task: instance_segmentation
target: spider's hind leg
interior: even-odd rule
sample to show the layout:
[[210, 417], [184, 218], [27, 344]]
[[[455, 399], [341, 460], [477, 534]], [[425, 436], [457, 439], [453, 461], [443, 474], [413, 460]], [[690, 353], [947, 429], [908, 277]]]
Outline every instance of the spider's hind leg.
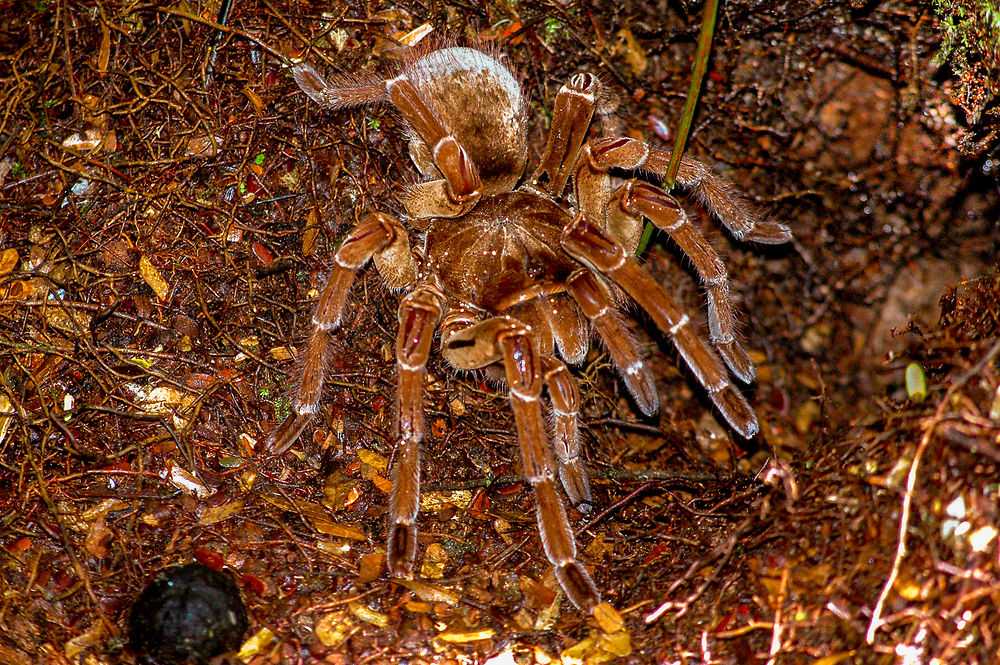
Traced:
[[609, 277], [647, 311], [658, 327], [670, 335], [681, 357], [707, 391], [709, 397], [729, 424], [743, 437], [749, 439], [758, 434], [759, 428], [756, 416], [746, 400], [730, 381], [725, 368], [715, 353], [699, 338], [688, 317], [659, 283], [646, 273], [615, 239], [589, 222], [580, 214], [564, 229], [561, 239], [562, 247], [573, 257], [595, 270]]

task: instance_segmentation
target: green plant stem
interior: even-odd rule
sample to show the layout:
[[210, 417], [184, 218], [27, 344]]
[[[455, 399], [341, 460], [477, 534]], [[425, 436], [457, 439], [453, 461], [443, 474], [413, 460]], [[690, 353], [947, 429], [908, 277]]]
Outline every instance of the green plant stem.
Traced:
[[[674, 188], [677, 173], [690, 131], [704, 76], [707, 69], [716, 22], [719, 0], [706, 0], [690, 85], [667, 172], [664, 178], [662, 186], [668, 192]], [[654, 227], [647, 220], [635, 256], [641, 255], [645, 251]]]

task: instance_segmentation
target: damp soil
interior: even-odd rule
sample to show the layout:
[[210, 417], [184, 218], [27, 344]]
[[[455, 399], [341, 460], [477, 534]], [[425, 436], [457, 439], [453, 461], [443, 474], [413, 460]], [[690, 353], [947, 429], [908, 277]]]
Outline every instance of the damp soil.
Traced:
[[[660, 412], [647, 419], [631, 404], [599, 344], [573, 372], [580, 384], [583, 453], [594, 483], [595, 511], [569, 511], [582, 556], [608, 604], [591, 616], [562, 598], [537, 536], [531, 488], [522, 480], [514, 424], [506, 398], [481, 378], [457, 376], [434, 353], [427, 382], [419, 573], [413, 581], [391, 580], [383, 562], [389, 464], [393, 456], [396, 312], [400, 297], [371, 269], [358, 275], [329, 362], [327, 387], [318, 413], [289, 451], [270, 456], [262, 444], [289, 413], [313, 309], [341, 237], [369, 209], [402, 216], [401, 196], [415, 177], [399, 118], [387, 107], [324, 112], [299, 92], [281, 58], [306, 58], [328, 73], [391, 68], [401, 45], [417, 39], [501, 45], [530, 99], [531, 160], [538, 160], [558, 86], [576, 72], [595, 72], [621, 99], [605, 130], [671, 149], [685, 100], [702, 16], [697, 3], [235, 2], [222, 27], [217, 3], [0, 2], [0, 652], [2, 663], [133, 663], [126, 630], [131, 603], [161, 569], [197, 561], [238, 579], [251, 624], [235, 663], [994, 663], [1000, 651], [1000, 272], [1000, 214], [995, 49], [976, 50], [976, 27], [960, 32], [976, 2], [722, 2], [712, 56], [686, 152], [736, 184], [765, 215], [791, 226], [795, 241], [781, 248], [736, 242], [680, 191], [677, 198], [724, 258], [758, 379], [744, 388], [763, 430], [753, 441], [739, 441], [713, 411], [668, 341], [635, 307], [628, 310], [660, 389]], [[661, 235], [654, 235], [642, 263], [703, 327], [705, 299], [689, 262]]]

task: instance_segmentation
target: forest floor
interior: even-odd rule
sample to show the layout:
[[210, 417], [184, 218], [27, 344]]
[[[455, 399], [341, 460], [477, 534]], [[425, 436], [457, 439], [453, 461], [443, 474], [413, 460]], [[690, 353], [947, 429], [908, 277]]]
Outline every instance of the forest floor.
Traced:
[[[645, 419], [626, 395], [599, 344], [573, 372], [580, 382], [584, 456], [595, 485], [595, 513], [570, 513], [583, 559], [613, 611], [593, 617], [566, 602], [541, 548], [507, 399], [483, 382], [454, 374], [435, 351], [428, 369], [419, 576], [411, 582], [391, 580], [385, 569], [386, 468], [393, 455], [397, 295], [371, 270], [362, 271], [352, 290], [319, 413], [289, 452], [269, 456], [261, 445], [287, 415], [312, 310], [340, 238], [368, 209], [402, 215], [401, 194], [416, 178], [398, 116], [384, 106], [330, 113], [301, 95], [280, 55], [310, 60], [324, 73], [393, 68], [393, 51], [424, 27], [427, 40], [499, 43], [531, 101], [530, 165], [538, 161], [558, 86], [576, 72], [595, 72], [622, 100], [607, 129], [670, 149], [686, 95], [701, 19], [700, 3], [236, 1], [223, 29], [217, 2], [136, 3], [119, 0], [0, 3], [0, 664], [136, 662], [126, 645], [128, 607], [145, 584], [165, 566], [196, 561], [233, 572], [249, 609], [250, 627], [239, 663], [996, 663], [1000, 652], [1000, 205], [996, 84], [1000, 62], [975, 51], [976, 30], [922, 2], [723, 1], [710, 64], [687, 152], [734, 182], [767, 215], [792, 227], [792, 244], [766, 248], [737, 243], [689, 198], [678, 198], [724, 257], [758, 378], [745, 390], [763, 429], [753, 442], [738, 441], [719, 418], [668, 342], [641, 313], [634, 315], [661, 395], [659, 412]], [[644, 265], [704, 326], [705, 297], [688, 263], [661, 233], [643, 256]]]

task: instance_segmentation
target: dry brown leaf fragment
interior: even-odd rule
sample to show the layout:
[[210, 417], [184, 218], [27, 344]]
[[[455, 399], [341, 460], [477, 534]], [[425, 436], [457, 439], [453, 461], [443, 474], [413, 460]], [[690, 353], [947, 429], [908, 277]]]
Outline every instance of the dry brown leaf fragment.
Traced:
[[378, 578], [382, 571], [385, 558], [383, 553], [376, 551], [362, 555], [359, 562], [359, 573], [356, 582], [359, 584], [366, 584], [371, 582]]
[[224, 138], [221, 136], [204, 133], [191, 136], [187, 140], [185, 146], [185, 156], [192, 157], [215, 157], [220, 153], [224, 145]]
[[310, 210], [307, 216], [302, 238], [301, 253], [304, 256], [311, 256], [315, 249], [315, 245], [321, 226], [319, 220], [319, 210], [315, 207]]

